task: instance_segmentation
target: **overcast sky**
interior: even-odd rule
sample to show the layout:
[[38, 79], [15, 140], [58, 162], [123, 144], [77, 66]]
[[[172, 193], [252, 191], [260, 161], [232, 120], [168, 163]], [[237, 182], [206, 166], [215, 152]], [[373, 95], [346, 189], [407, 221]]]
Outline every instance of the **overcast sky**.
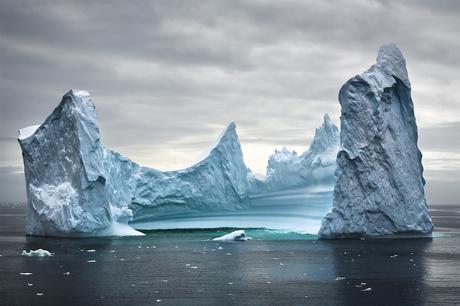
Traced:
[[214, 140], [230, 121], [235, 121], [247, 165], [257, 173], [263, 175], [268, 157], [275, 148], [284, 146], [302, 152], [306, 150], [317, 126], [321, 124], [323, 113], [328, 112], [335, 123], [339, 124], [340, 107], [336, 96], [343, 82], [373, 65], [379, 47], [386, 42], [395, 42], [405, 55], [410, 78], [426, 177], [429, 204], [457, 203], [460, 196], [460, 1], [454, 1], [253, 1], [68, 1], [64, 4], [57, 1], [10, 1], [0, 0], [0, 201], [26, 200], [21, 153], [16, 138], [18, 128], [43, 122], [59, 102], [63, 94], [72, 88], [89, 90], [97, 108], [103, 143], [142, 164], [163, 170], [183, 167], [197, 158]]

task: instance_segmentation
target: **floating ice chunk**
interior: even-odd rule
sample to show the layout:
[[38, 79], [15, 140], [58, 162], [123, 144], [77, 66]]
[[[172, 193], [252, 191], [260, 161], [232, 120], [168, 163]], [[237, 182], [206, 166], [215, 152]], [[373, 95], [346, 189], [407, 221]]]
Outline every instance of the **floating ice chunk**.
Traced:
[[95, 260], [89, 260], [85, 262], [89, 263], [94, 263], [97, 261]]
[[250, 240], [251, 238], [246, 236], [245, 231], [243, 230], [237, 230], [223, 236], [215, 238], [212, 240], [221, 241], [243, 241]]
[[19, 275], [28, 276], [33, 274], [29, 272], [22, 272], [18, 274], [21, 274]]
[[70, 272], [64, 272], [63, 275], [67, 275], [66, 276], [70, 275]]
[[24, 250], [23, 250], [21, 254], [22, 256], [35, 257], [45, 257], [52, 256], [53, 254], [46, 250], [40, 248], [40, 249], [35, 250], [31, 250], [28, 252]]
[[43, 296], [45, 294], [38, 292], [35, 294], [38, 296]]
[[367, 288], [360, 291], [364, 292], [367, 292], [372, 291], [372, 288]]
[[345, 277], [337, 276], [336, 279], [336, 281], [345, 280], [346, 278]]
[[96, 250], [92, 249], [85, 251], [88, 253], [96, 252]]

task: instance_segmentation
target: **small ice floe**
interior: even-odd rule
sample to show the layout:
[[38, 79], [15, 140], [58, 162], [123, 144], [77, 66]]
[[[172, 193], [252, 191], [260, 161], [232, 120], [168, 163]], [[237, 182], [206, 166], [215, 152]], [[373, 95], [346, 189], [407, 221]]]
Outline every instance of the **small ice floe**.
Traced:
[[337, 276], [336, 279], [336, 281], [339, 281], [347, 279], [345, 277]]
[[45, 294], [38, 292], [35, 294], [38, 296], [43, 296]]
[[362, 289], [361, 291], [364, 292], [368, 292], [372, 291], [372, 288], [369, 287], [369, 288]]
[[31, 250], [28, 252], [24, 250], [23, 250], [21, 254], [22, 256], [35, 257], [46, 257], [54, 255], [50, 252], [46, 250], [40, 248], [40, 249], [35, 250]]
[[216, 249], [221, 250], [224, 248], [221, 246], [220, 246]]
[[67, 275], [66, 276], [70, 275], [70, 272], [64, 272], [63, 275]]
[[85, 252], [90, 253], [96, 252], [96, 250], [94, 249], [90, 249]]
[[156, 301], [157, 303], [161, 303], [163, 301], [161, 299], [157, 299]]
[[97, 261], [95, 260], [88, 260], [85, 262], [90, 263], [94, 263]]
[[18, 273], [23, 276], [28, 276], [33, 274], [29, 272], [20, 272], [22, 273]]
[[246, 235], [244, 230], [237, 230], [225, 235], [213, 239], [213, 240], [220, 241], [244, 241], [252, 239]]
[[395, 258], [399, 256], [396, 254], [392, 255], [391, 254], [390, 258]]

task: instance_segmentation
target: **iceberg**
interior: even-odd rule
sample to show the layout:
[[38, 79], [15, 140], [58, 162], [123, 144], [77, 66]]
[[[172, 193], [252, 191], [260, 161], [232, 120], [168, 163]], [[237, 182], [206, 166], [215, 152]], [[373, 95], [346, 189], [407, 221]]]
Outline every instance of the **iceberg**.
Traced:
[[73, 236], [83, 234], [94, 233], [107, 227], [112, 223], [110, 204], [107, 200], [105, 184], [106, 179], [103, 167], [103, 149], [100, 143], [100, 137], [95, 115], [95, 108], [87, 92], [77, 91], [71, 91], [63, 97], [61, 102], [43, 124], [19, 130], [19, 141], [22, 151], [28, 201], [26, 233], [32, 235]]
[[24, 250], [23, 250], [21, 254], [22, 256], [33, 257], [48, 257], [53, 255], [52, 253], [46, 250], [40, 248], [40, 249], [35, 250], [31, 250], [28, 252]]
[[188, 168], [176, 171], [163, 172], [152, 168], [142, 167], [118, 153], [102, 146], [97, 122], [95, 107], [88, 92], [72, 90], [63, 96], [61, 102], [43, 124], [19, 130], [18, 140], [22, 149], [28, 201], [26, 233], [30, 235], [81, 237], [81, 236], [143, 235], [130, 227], [127, 222], [146, 219], [155, 216], [205, 210], [233, 210], [245, 207], [249, 188], [248, 177], [248, 170], [244, 163], [235, 123], [230, 123], [217, 140], [199, 162]]
[[[302, 186], [323, 184], [333, 186], [335, 179], [336, 158], [339, 147], [340, 138], [337, 126], [333, 124], [328, 114], [326, 113], [321, 127], [316, 129], [314, 138], [308, 150], [299, 156], [295, 151], [290, 151], [285, 147], [281, 150], [275, 150], [275, 153], [269, 157], [265, 182], [267, 192]], [[254, 189], [261, 190], [260, 186]], [[254, 185], [259, 182], [255, 181]]]
[[337, 157], [337, 179], [334, 190], [332, 210], [323, 220], [319, 234], [319, 238], [341, 238], [345, 237], [390, 235], [404, 233], [430, 234], [433, 227], [425, 199], [422, 156], [417, 144], [417, 129], [411, 93], [411, 85], [407, 74], [405, 58], [395, 44], [386, 44], [380, 48], [377, 58], [377, 62], [366, 71], [350, 79], [340, 90], [339, 99], [341, 106], [341, 133], [340, 137], [341, 147]]
[[185, 169], [174, 171], [161, 172], [154, 169], [142, 167], [138, 173], [130, 207], [134, 214], [134, 221], [140, 221], [163, 216], [192, 213], [194, 212], [231, 211], [242, 209], [248, 206], [248, 194], [249, 190], [248, 169], [245, 164], [234, 122], [231, 122], [218, 138], [216, 142], [197, 163]]
[[246, 241], [252, 239], [249, 237], [247, 237], [244, 230], [237, 230], [222, 236], [214, 238], [213, 240], [218, 241]]

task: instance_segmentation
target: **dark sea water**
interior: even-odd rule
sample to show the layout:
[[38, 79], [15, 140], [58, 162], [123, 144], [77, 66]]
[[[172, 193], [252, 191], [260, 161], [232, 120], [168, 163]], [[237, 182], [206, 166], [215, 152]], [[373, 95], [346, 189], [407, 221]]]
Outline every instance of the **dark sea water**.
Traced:
[[[247, 234], [255, 239], [244, 242], [216, 242], [211, 239], [233, 230], [228, 228], [189, 230], [146, 231], [144, 237], [68, 239], [32, 237], [24, 236], [25, 206], [0, 204], [0, 305], [253, 305], [454, 305], [460, 303], [460, 206], [433, 206], [431, 212], [436, 226], [433, 238], [413, 239], [377, 239], [320, 241], [313, 235], [304, 235], [286, 231], [274, 231], [262, 229], [246, 229]], [[49, 250], [55, 256], [42, 258], [20, 256], [22, 251], [38, 248]]]

